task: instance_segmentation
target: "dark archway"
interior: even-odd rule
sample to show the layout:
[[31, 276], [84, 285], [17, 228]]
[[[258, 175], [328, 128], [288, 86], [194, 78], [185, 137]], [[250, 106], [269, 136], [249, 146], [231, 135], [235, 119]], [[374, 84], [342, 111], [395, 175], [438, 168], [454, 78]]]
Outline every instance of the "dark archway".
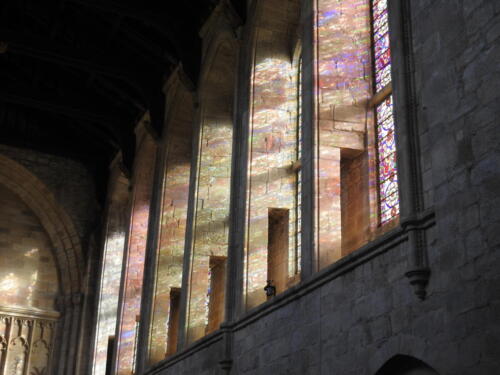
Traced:
[[396, 355], [388, 361], [377, 371], [375, 375], [439, 375], [439, 373], [431, 367], [422, 361], [413, 357], [404, 355]]

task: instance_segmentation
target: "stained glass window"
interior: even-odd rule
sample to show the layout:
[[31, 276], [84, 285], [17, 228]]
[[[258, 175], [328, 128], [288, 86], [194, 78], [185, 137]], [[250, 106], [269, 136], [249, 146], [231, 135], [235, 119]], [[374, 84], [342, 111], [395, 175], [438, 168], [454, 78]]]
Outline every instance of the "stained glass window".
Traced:
[[389, 33], [387, 0], [372, 0], [372, 23], [375, 83], [374, 83], [377, 101], [375, 105], [376, 130], [377, 136], [378, 170], [379, 198], [380, 224], [385, 224], [396, 218], [399, 214], [398, 173], [397, 169], [393, 103], [391, 84], [391, 52], [389, 42]]
[[[297, 181], [296, 204], [296, 252], [295, 263], [296, 261], [295, 270], [296, 274], [300, 273], [301, 267], [301, 222], [302, 190], [302, 166], [297, 172]], [[303, 59], [301, 55], [298, 62], [297, 87], [297, 159], [301, 164], [302, 152], [302, 132], [301, 128], [302, 124], [302, 79]]]

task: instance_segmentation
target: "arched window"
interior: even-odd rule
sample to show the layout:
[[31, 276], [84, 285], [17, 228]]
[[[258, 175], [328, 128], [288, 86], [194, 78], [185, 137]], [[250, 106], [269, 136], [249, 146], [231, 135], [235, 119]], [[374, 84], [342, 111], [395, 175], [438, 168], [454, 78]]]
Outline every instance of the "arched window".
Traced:
[[255, 13], [256, 25], [252, 67], [249, 130], [248, 177], [245, 252], [245, 307], [249, 309], [266, 301], [265, 286], [275, 287], [276, 294], [282, 292], [299, 280], [300, 206], [300, 134], [299, 129], [300, 117], [300, 99], [298, 95], [300, 82], [300, 59], [294, 59], [290, 49], [290, 44], [297, 26], [299, 5], [297, 1], [265, 0], [256, 3]]
[[226, 290], [225, 280], [228, 251], [229, 223], [229, 202], [231, 178], [233, 127], [233, 91], [236, 74], [237, 47], [231, 35], [223, 34], [211, 44], [204, 57], [204, 69], [201, 73], [199, 94], [200, 106], [200, 128], [198, 137], [199, 141], [197, 160], [193, 233], [190, 264], [186, 324], [186, 342], [191, 343], [219, 328], [224, 319], [224, 305]]
[[379, 205], [379, 216], [380, 224], [383, 225], [393, 220], [399, 216], [399, 201], [397, 165], [392, 92], [391, 67], [391, 51], [389, 41], [389, 29], [387, 0], [372, 0], [372, 34], [373, 46], [374, 94], [372, 101], [375, 111], [378, 175]]

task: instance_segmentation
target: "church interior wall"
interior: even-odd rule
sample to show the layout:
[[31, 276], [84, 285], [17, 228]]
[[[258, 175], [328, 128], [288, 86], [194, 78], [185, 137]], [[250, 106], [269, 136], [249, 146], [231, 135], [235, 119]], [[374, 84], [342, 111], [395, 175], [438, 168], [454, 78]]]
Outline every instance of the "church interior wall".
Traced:
[[[391, 375], [496, 375], [500, 366], [500, 133], [499, 129], [500, 36], [500, 6], [496, 1], [324, 0], [248, 0], [246, 19], [240, 19], [229, 0], [220, 0], [199, 32], [201, 47], [199, 79], [191, 79], [180, 62], [163, 85], [163, 104], [147, 110], [136, 122], [134, 162], [128, 171], [120, 152], [111, 164], [105, 206], [99, 206], [91, 172], [82, 164], [67, 158], [0, 144], [0, 375], [11, 368], [23, 375], [36, 366], [49, 374], [102, 375], [322, 374]], [[374, 36], [380, 16], [373, 6], [389, 4], [385, 50]], [[384, 52], [389, 58], [391, 71], [380, 84], [378, 62]], [[13, 287], [17, 272], [24, 275], [24, 284]], [[388, 142], [395, 152], [384, 154], [382, 142]], [[397, 188], [384, 196], [383, 187]], [[381, 128], [393, 120], [394, 128]]]

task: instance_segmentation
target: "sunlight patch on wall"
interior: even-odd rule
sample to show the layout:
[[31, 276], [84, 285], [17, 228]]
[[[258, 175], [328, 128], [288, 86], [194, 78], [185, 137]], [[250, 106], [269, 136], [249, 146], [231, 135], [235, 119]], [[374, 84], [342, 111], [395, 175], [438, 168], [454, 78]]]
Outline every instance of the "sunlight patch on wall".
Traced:
[[266, 298], [263, 289], [267, 282], [269, 274], [268, 269], [269, 225], [270, 209], [289, 209], [287, 236], [287, 255], [282, 257], [286, 263], [282, 280], [272, 280], [283, 291], [294, 276], [298, 273], [297, 260], [296, 212], [297, 198], [297, 174], [291, 166], [298, 160], [297, 87], [297, 73], [289, 60], [276, 58], [265, 58], [254, 67], [253, 80], [253, 110], [251, 120], [248, 179], [249, 183], [247, 218], [248, 222], [246, 243], [245, 276], [246, 307], [250, 308], [264, 302]]

